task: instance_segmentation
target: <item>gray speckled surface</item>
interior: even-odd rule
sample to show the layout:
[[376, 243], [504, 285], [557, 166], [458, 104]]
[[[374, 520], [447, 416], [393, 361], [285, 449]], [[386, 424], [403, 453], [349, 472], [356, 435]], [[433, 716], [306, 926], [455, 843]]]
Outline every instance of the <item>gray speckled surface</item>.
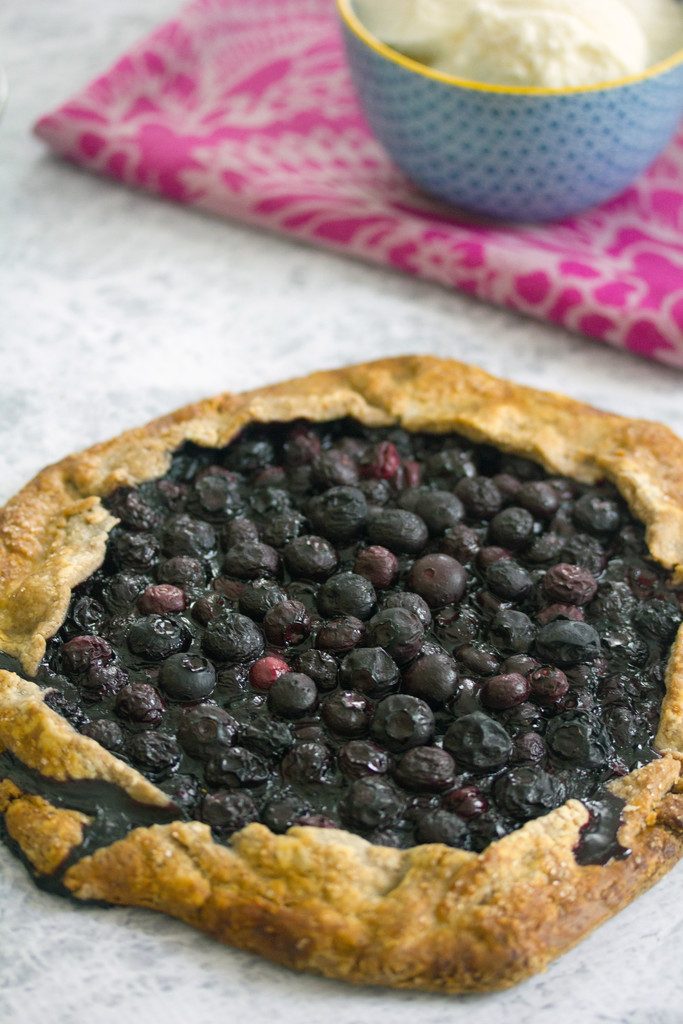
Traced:
[[[452, 354], [527, 383], [561, 389], [610, 409], [663, 419], [683, 431], [682, 376], [424, 284], [184, 211], [87, 176], [46, 156], [28, 132], [32, 120], [87, 79], [174, 7], [172, 0], [64, 0], [7, 0], [0, 14], [0, 56], [11, 78], [11, 100], [0, 126], [0, 291], [0, 436], [3, 454], [0, 500], [6, 498], [46, 462], [203, 395], [226, 388], [236, 389], [360, 358], [413, 351]], [[494, 1024], [500, 1021], [565, 1024], [679, 1024], [683, 1019], [683, 870], [678, 870], [546, 973], [508, 994], [465, 1000], [356, 989], [290, 973], [220, 946], [173, 921], [139, 911], [80, 908], [36, 890], [19, 864], [0, 848], [0, 1022], [103, 1024], [124, 1021], [204, 1024], [234, 1017], [275, 1024], [396, 1022]]]

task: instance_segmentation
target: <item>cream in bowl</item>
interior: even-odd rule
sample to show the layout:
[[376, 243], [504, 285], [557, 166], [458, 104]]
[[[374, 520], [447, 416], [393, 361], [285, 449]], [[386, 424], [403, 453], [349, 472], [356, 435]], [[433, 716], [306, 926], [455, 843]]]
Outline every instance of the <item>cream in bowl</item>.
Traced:
[[565, 218], [618, 195], [646, 169], [672, 139], [683, 117], [683, 0], [337, 0], [351, 74], [369, 126], [398, 166], [424, 191], [464, 209], [498, 218], [533, 221]]
[[582, 87], [639, 74], [683, 48], [683, 4], [678, 0], [356, 0], [356, 11], [363, 24], [376, 37], [399, 52], [435, 70], [465, 80], [489, 84], [560, 89]]

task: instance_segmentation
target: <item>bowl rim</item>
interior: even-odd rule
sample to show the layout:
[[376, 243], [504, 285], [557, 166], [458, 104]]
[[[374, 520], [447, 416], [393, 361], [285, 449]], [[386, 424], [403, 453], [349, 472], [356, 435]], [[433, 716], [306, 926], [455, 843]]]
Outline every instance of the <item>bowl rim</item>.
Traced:
[[345, 26], [367, 46], [389, 61], [408, 70], [419, 74], [426, 78], [472, 91], [502, 95], [547, 96], [561, 96], [606, 91], [646, 81], [683, 63], [683, 48], [641, 72], [631, 75], [583, 86], [553, 88], [549, 87], [489, 84], [457, 77], [434, 69], [402, 54], [377, 38], [364, 26], [353, 7], [353, 0], [335, 0], [338, 13]]

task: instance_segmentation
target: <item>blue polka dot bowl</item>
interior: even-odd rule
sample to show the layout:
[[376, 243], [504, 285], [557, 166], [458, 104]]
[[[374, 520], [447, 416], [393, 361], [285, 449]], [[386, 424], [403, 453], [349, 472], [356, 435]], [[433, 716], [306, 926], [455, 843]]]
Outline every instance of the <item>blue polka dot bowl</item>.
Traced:
[[350, 0], [337, 0], [350, 70], [364, 113], [374, 134], [403, 172], [417, 185], [435, 197], [481, 215], [519, 221], [544, 221], [564, 218], [618, 195], [653, 162], [671, 140], [683, 115], [683, 50], [636, 76], [585, 88], [549, 89], [487, 85], [454, 78], [417, 63], [378, 41], [360, 22]]

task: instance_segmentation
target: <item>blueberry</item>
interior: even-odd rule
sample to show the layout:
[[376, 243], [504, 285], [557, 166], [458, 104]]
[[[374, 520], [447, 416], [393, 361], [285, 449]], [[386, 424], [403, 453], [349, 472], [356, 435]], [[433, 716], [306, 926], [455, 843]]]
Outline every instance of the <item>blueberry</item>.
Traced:
[[540, 518], [551, 518], [557, 511], [560, 505], [560, 500], [557, 490], [550, 484], [543, 481], [533, 481], [524, 484], [517, 492], [515, 499], [518, 504], [526, 509], [534, 516]]
[[530, 648], [534, 638], [535, 632], [532, 622], [526, 614], [512, 609], [503, 609], [496, 614], [489, 628], [489, 640], [502, 651], [512, 653], [526, 653]]
[[506, 710], [524, 702], [528, 698], [530, 691], [530, 685], [526, 677], [518, 673], [508, 673], [490, 677], [484, 683], [481, 690], [482, 703], [488, 708], [495, 710]]
[[337, 553], [329, 541], [321, 537], [313, 535], [306, 535], [292, 541], [285, 547], [283, 555], [286, 566], [292, 577], [315, 580], [321, 580], [326, 578], [334, 572], [338, 563]]
[[426, 467], [427, 473], [431, 479], [442, 480], [453, 486], [464, 477], [474, 477], [476, 469], [469, 453], [457, 448], [444, 448], [429, 458]]
[[182, 588], [198, 588], [204, 585], [206, 578], [206, 571], [202, 563], [198, 559], [184, 555], [179, 555], [160, 563], [156, 574], [160, 582], [175, 585]]
[[432, 654], [420, 658], [413, 662], [405, 671], [403, 675], [403, 688], [406, 693], [419, 698], [435, 709], [443, 706], [457, 692], [458, 684], [458, 673], [457, 668], [452, 658], [444, 654]]
[[249, 580], [276, 575], [279, 567], [279, 556], [276, 550], [268, 545], [259, 542], [247, 541], [235, 545], [227, 551], [223, 564], [224, 571], [229, 575], [242, 579]]
[[534, 731], [526, 731], [519, 734], [514, 738], [512, 760], [515, 763], [522, 763], [527, 762], [538, 763], [544, 760], [547, 754], [547, 750], [544, 738]]
[[391, 508], [374, 511], [368, 519], [368, 535], [372, 544], [381, 545], [396, 553], [418, 554], [424, 547], [428, 539], [428, 531], [425, 522], [417, 515], [404, 509]]
[[163, 692], [173, 700], [184, 702], [191, 701], [201, 701], [212, 693], [216, 685], [216, 672], [210, 661], [204, 657], [194, 654], [178, 653], [172, 655], [163, 662], [159, 676], [159, 684]]
[[208, 624], [202, 643], [203, 648], [210, 657], [220, 661], [247, 662], [254, 660], [262, 655], [264, 648], [263, 636], [257, 626], [245, 616], [235, 612], [224, 612]]
[[440, 545], [442, 550], [464, 564], [471, 562], [478, 553], [481, 543], [480, 537], [476, 530], [462, 524], [446, 531]]
[[365, 694], [352, 690], [337, 690], [324, 701], [321, 707], [321, 717], [325, 724], [332, 732], [345, 737], [360, 737], [367, 734], [373, 717], [374, 708]]
[[312, 478], [315, 484], [322, 488], [331, 488], [337, 486], [346, 486], [355, 484], [359, 477], [358, 465], [350, 455], [344, 452], [334, 449], [323, 452], [312, 461]]
[[243, 504], [235, 481], [228, 477], [214, 473], [209, 473], [195, 481], [192, 495], [189, 504], [193, 512], [202, 518], [217, 523], [243, 512]]
[[407, 580], [408, 587], [422, 597], [431, 608], [437, 608], [458, 602], [462, 597], [465, 591], [467, 577], [463, 565], [448, 555], [436, 553], [427, 555], [416, 560], [411, 568]]
[[220, 836], [227, 836], [237, 831], [250, 823], [258, 820], [259, 814], [255, 803], [248, 793], [225, 791], [219, 791], [205, 796], [202, 802], [200, 815], [202, 821], [210, 825], [212, 829]]
[[382, 506], [387, 504], [391, 499], [393, 495], [392, 488], [387, 480], [370, 478], [372, 479], [362, 479], [358, 486], [364, 495], [369, 506]]
[[583, 768], [602, 768], [611, 754], [611, 745], [605, 728], [589, 714], [581, 711], [569, 711], [552, 719], [548, 725], [546, 740], [552, 754], [563, 762], [570, 763]]
[[638, 607], [634, 615], [634, 621], [637, 628], [660, 643], [671, 643], [675, 638], [683, 617], [680, 610], [675, 604], [657, 599], [651, 599]]
[[562, 667], [575, 665], [592, 660], [599, 656], [601, 648], [599, 636], [593, 627], [585, 623], [558, 619], [541, 628], [536, 639], [536, 649], [540, 657], [545, 661], [551, 662]]
[[362, 777], [351, 784], [346, 792], [340, 808], [345, 822], [356, 828], [367, 830], [382, 828], [396, 824], [402, 817], [405, 806], [405, 801], [396, 790], [384, 781], [370, 777]]
[[173, 804], [187, 815], [192, 815], [199, 799], [200, 793], [198, 781], [193, 775], [176, 774], [161, 783], [161, 788], [169, 797]]
[[212, 756], [206, 764], [205, 775], [207, 782], [212, 786], [234, 788], [256, 788], [264, 784], [269, 776], [268, 766], [262, 759], [245, 748], [239, 747], [232, 747]]
[[256, 472], [275, 463], [275, 455], [273, 447], [270, 441], [264, 437], [257, 437], [247, 438], [243, 437], [231, 444], [226, 453], [226, 460], [229, 468], [238, 472], [248, 474]]
[[187, 627], [181, 622], [166, 616], [150, 615], [133, 623], [128, 632], [127, 638], [128, 646], [131, 652], [148, 661], [161, 661], [177, 652], [186, 650], [191, 641], [191, 635]]
[[403, 492], [398, 503], [404, 508], [418, 515], [425, 523], [430, 533], [435, 536], [440, 536], [448, 529], [457, 525], [462, 520], [464, 513], [463, 504], [453, 493], [443, 490], [430, 490], [426, 488], [416, 488]]
[[223, 666], [217, 672], [217, 686], [222, 700], [227, 701], [243, 696], [247, 690], [248, 684], [248, 672], [244, 665], [233, 665], [231, 666]]
[[270, 608], [263, 621], [263, 628], [267, 641], [277, 647], [295, 646], [307, 638], [311, 630], [311, 619], [305, 606], [301, 602], [294, 600], [285, 600]]
[[179, 721], [177, 732], [178, 739], [184, 750], [191, 756], [206, 761], [216, 754], [231, 746], [237, 732], [237, 723], [233, 717], [220, 707], [212, 704], [201, 704], [196, 707], [186, 711]]
[[512, 751], [512, 739], [502, 725], [486, 714], [475, 711], [461, 717], [448, 727], [443, 739], [443, 746], [458, 762], [475, 771], [488, 771], [502, 767], [509, 761]]
[[621, 516], [618, 504], [614, 501], [604, 498], [597, 494], [587, 493], [578, 499], [574, 505], [573, 518], [579, 528], [586, 530], [590, 533], [598, 536], [613, 533], [618, 529], [621, 522]]
[[590, 616], [616, 623], [629, 623], [637, 607], [637, 600], [627, 583], [617, 581], [613, 582], [608, 580], [600, 584], [597, 595], [590, 604]]
[[427, 812], [419, 819], [416, 829], [416, 834], [418, 842], [426, 844], [431, 843], [439, 843], [454, 847], [464, 847], [467, 843], [469, 832], [466, 824], [458, 815], [445, 810], [436, 809]]
[[130, 572], [121, 572], [110, 577], [105, 583], [102, 594], [103, 601], [109, 611], [115, 614], [121, 612], [129, 611], [147, 585], [144, 577]]
[[499, 512], [503, 504], [503, 496], [493, 480], [485, 477], [473, 477], [460, 480], [456, 487], [455, 492], [470, 516], [478, 520], [487, 519]]
[[162, 534], [162, 544], [164, 553], [167, 557], [186, 556], [202, 559], [215, 550], [217, 544], [215, 530], [207, 523], [185, 514], [181, 514], [168, 520]]
[[486, 571], [485, 577], [488, 588], [499, 597], [505, 600], [514, 601], [521, 601], [531, 592], [533, 585], [533, 580], [528, 572], [512, 559], [501, 559], [490, 566]]
[[260, 578], [246, 584], [239, 595], [239, 607], [241, 612], [251, 618], [261, 621], [270, 609], [286, 599], [286, 595], [282, 588], [272, 579]]
[[334, 689], [337, 683], [338, 667], [337, 662], [333, 655], [326, 651], [309, 649], [298, 654], [294, 661], [293, 666], [297, 672], [307, 675], [313, 679], [316, 684], [317, 689], [324, 692]]
[[358, 690], [367, 696], [377, 698], [385, 695], [399, 686], [399, 672], [396, 664], [382, 647], [368, 647], [355, 650], [345, 656], [340, 667], [340, 682], [343, 687]]
[[591, 601], [598, 589], [596, 580], [592, 573], [580, 566], [566, 563], [559, 563], [550, 568], [543, 579], [542, 587], [544, 595], [552, 601], [568, 604], [584, 605]]
[[264, 758], [271, 759], [280, 758], [293, 746], [294, 740], [290, 726], [283, 722], [263, 718], [248, 722], [238, 724], [238, 737], [239, 745], [257, 753]]
[[280, 675], [268, 693], [268, 706], [273, 713], [285, 718], [298, 718], [308, 714], [315, 708], [318, 700], [317, 689], [313, 680], [304, 673], [289, 673]]
[[240, 543], [249, 542], [255, 542], [259, 540], [259, 534], [257, 525], [250, 519], [245, 517], [240, 516], [229, 521], [224, 528], [222, 535], [223, 543], [226, 548], [230, 548]]
[[434, 716], [428, 704], [424, 701], [411, 695], [390, 695], [382, 700], [377, 707], [371, 731], [374, 738], [392, 752], [401, 752], [430, 741], [434, 731]]
[[320, 454], [321, 446], [320, 439], [314, 431], [304, 424], [291, 426], [283, 447], [285, 459], [288, 466], [297, 466], [310, 464]]
[[489, 802], [478, 787], [469, 785], [461, 787], [448, 793], [443, 800], [446, 808], [466, 820], [477, 817], [489, 810]]
[[65, 623], [63, 627], [63, 632], [67, 632], [72, 635], [93, 634], [98, 633], [105, 617], [105, 609], [98, 601], [87, 594], [73, 600]]
[[263, 521], [260, 527], [260, 535], [263, 542], [276, 548], [283, 547], [301, 535], [305, 528], [306, 522], [305, 518], [296, 511], [289, 510], [271, 516]]
[[196, 622], [205, 627], [222, 612], [228, 609], [229, 605], [227, 600], [221, 593], [212, 593], [196, 600], [192, 605], [191, 612], [192, 619]]
[[419, 651], [424, 635], [424, 628], [420, 620], [414, 613], [402, 608], [385, 608], [371, 619], [368, 625], [367, 636], [370, 645], [384, 648], [397, 664], [402, 665], [411, 660]]
[[362, 491], [354, 487], [340, 486], [333, 487], [312, 499], [308, 506], [308, 515], [315, 530], [332, 541], [349, 541], [358, 535], [364, 527], [368, 512], [366, 499]]
[[376, 603], [376, 594], [373, 586], [364, 576], [351, 572], [342, 572], [332, 576], [321, 586], [317, 596], [317, 604], [322, 615], [330, 618], [345, 615], [351, 615], [362, 620], [368, 619], [371, 615]]
[[76, 674], [86, 672], [93, 664], [105, 664], [110, 661], [113, 656], [111, 645], [102, 637], [85, 635], [75, 637], [66, 643], [61, 650], [61, 661], [64, 671], [70, 674]]
[[562, 781], [536, 766], [521, 766], [512, 769], [496, 781], [494, 788], [495, 798], [502, 811], [514, 819], [524, 821], [544, 815], [565, 802], [566, 790]]
[[164, 705], [158, 692], [151, 684], [140, 682], [133, 682], [123, 687], [119, 692], [116, 699], [116, 711], [121, 718], [139, 724], [155, 726], [161, 721], [164, 711]]
[[365, 776], [385, 775], [388, 771], [390, 766], [390, 758], [386, 751], [369, 741], [356, 739], [345, 743], [340, 749], [338, 755], [338, 763], [344, 775], [350, 778], [359, 778]]
[[75, 729], [83, 729], [88, 723], [88, 717], [79, 705], [67, 697], [66, 694], [58, 690], [49, 690], [45, 692], [43, 699], [46, 706], [56, 713], [60, 715], [70, 723]]
[[312, 741], [305, 741], [297, 744], [286, 754], [282, 761], [282, 773], [284, 778], [291, 783], [308, 785], [318, 783], [327, 783], [333, 772], [332, 756], [328, 748], [323, 743]]
[[409, 790], [420, 792], [440, 792], [452, 785], [455, 772], [455, 764], [453, 759], [447, 751], [435, 746], [420, 746], [412, 749], [401, 756], [396, 765], [394, 775], [399, 784]]
[[534, 524], [534, 518], [526, 509], [514, 506], [510, 506], [494, 516], [490, 523], [489, 534], [493, 543], [514, 551], [518, 550], [526, 546], [533, 536]]
[[342, 617], [328, 621], [318, 631], [315, 639], [316, 645], [320, 650], [332, 652], [336, 654], [344, 654], [350, 651], [365, 639], [366, 631], [363, 623], [358, 619], [352, 616], [342, 616]]
[[252, 511], [259, 519], [262, 528], [266, 524], [289, 512], [291, 508], [291, 496], [285, 489], [274, 486], [262, 485], [262, 479], [255, 482], [259, 485], [251, 494], [250, 503]]
[[430, 609], [426, 601], [417, 594], [401, 591], [397, 591], [387, 595], [383, 603], [383, 608], [388, 609], [399, 608], [404, 609], [416, 615], [425, 629], [431, 625], [432, 621], [432, 617]]
[[396, 556], [386, 548], [375, 545], [358, 550], [353, 567], [355, 573], [366, 579], [373, 587], [386, 588], [392, 585], [398, 573], [399, 562]]
[[157, 779], [171, 772], [178, 766], [181, 756], [181, 750], [173, 737], [154, 731], [144, 731], [130, 736], [126, 745], [126, 751], [131, 760], [146, 773]]
[[122, 729], [116, 722], [105, 719], [98, 719], [84, 724], [81, 729], [81, 732], [97, 742], [106, 749], [117, 754], [124, 748], [124, 734]]
[[269, 801], [264, 808], [261, 815], [261, 821], [276, 834], [283, 834], [296, 823], [298, 819], [310, 809], [301, 797], [294, 795], [283, 795]]
[[159, 512], [143, 498], [141, 494], [135, 489], [121, 487], [108, 496], [106, 503], [108, 507], [124, 526], [137, 531], [153, 531], [159, 526], [161, 517]]
[[565, 544], [565, 538], [558, 534], [553, 532], [547, 532], [535, 538], [525, 551], [524, 556], [527, 562], [537, 565], [544, 564], [555, 561], [559, 558]]
[[500, 661], [493, 650], [487, 645], [475, 642], [459, 647], [457, 653], [458, 662], [470, 673], [480, 676], [489, 676], [494, 675], [499, 671]]
[[159, 545], [155, 536], [148, 533], [126, 533], [115, 529], [110, 536], [108, 547], [108, 556], [113, 565], [118, 569], [141, 573], [149, 571], [157, 562], [159, 550]]
[[528, 677], [531, 688], [531, 695], [541, 705], [551, 706], [555, 704], [565, 696], [569, 689], [569, 680], [562, 670], [553, 666], [543, 666], [532, 671]]
[[565, 541], [561, 554], [564, 562], [577, 565], [587, 569], [596, 576], [604, 570], [606, 563], [606, 557], [603, 549], [598, 540], [586, 534], [576, 534]]
[[509, 657], [504, 661], [500, 667], [501, 671], [505, 673], [512, 672], [518, 672], [525, 676], [532, 671], [540, 666], [539, 662], [531, 656], [524, 654], [517, 654]]
[[536, 620], [538, 624], [545, 625], [558, 619], [566, 619], [578, 622], [584, 621], [585, 617], [584, 611], [581, 607], [571, 604], [550, 604], [539, 610], [536, 614]]

